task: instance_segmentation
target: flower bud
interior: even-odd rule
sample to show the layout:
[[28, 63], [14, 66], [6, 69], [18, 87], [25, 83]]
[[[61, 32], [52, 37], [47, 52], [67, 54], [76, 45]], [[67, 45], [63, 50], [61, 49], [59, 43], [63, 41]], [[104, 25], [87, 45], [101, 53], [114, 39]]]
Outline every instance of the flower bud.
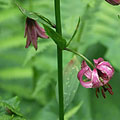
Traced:
[[120, 0], [104, 0], [113, 5], [119, 5], [120, 4]]

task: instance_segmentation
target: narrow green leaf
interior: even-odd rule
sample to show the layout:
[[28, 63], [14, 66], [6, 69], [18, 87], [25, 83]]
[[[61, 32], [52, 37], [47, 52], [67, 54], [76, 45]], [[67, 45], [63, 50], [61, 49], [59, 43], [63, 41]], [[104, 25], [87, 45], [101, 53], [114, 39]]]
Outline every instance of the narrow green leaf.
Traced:
[[55, 28], [55, 24], [52, 23], [49, 19], [38, 13], [29, 11], [23, 8], [17, 3], [16, 4], [19, 9], [23, 14], [24, 16], [25, 14], [25, 16], [38, 21], [42, 24], [46, 24], [51, 26]]
[[32, 12], [28, 11], [23, 8], [17, 3], [16, 4], [19, 9], [23, 14], [24, 15], [27, 17], [28, 17], [32, 19], [37, 20], [39, 18]]
[[61, 49], [64, 49], [66, 46], [66, 40], [64, 38], [63, 39], [61, 35], [56, 32], [48, 26], [44, 24], [42, 25], [44, 26], [46, 33], [47, 31], [47, 33], [54, 41]]
[[52, 23], [49, 19], [43, 16], [38, 13], [34, 12], [34, 14], [44, 21], [50, 25], [54, 28], [56, 27], [56, 25]]
[[71, 38], [67, 44], [68, 47], [69, 45], [75, 36], [78, 30], [80, 23], [80, 16], [75, 30]]
[[69, 120], [76, 112], [77, 114], [77, 112], [80, 108], [82, 106], [83, 102], [80, 102], [80, 103], [67, 112], [64, 117], [65, 117], [65, 120]]

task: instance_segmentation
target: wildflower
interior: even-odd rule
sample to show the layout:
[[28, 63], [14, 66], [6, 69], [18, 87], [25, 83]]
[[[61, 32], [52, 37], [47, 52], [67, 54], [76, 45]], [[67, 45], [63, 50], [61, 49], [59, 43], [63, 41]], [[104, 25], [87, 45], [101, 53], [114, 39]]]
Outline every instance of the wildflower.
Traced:
[[25, 29], [25, 33], [24, 37], [28, 36], [27, 37], [27, 39], [25, 48], [28, 48], [30, 45], [32, 41], [32, 43], [33, 45], [36, 50], [37, 50], [37, 41], [38, 37], [42, 38], [46, 38], [47, 40], [48, 36], [45, 34], [45, 30], [39, 26], [37, 22], [36, 21], [32, 19], [27, 17], [26, 22]]
[[120, 4], [120, 0], [104, 0], [113, 5], [119, 5]]
[[[114, 73], [114, 69], [113, 68], [110, 64], [109, 62], [103, 60], [103, 58], [97, 58], [99, 59], [95, 59], [93, 60], [95, 65], [95, 67], [92, 71], [91, 69], [84, 60], [82, 63], [81, 68], [81, 69], [78, 73], [78, 79], [79, 79], [82, 86], [86, 88], [96, 88], [96, 96], [98, 97], [99, 88], [101, 87], [101, 91], [104, 98], [106, 97], [105, 92], [107, 91], [112, 95], [113, 95], [112, 88], [108, 83], [109, 81], [112, 77]], [[83, 76], [87, 77], [86, 78], [86, 80], [83, 80]]]

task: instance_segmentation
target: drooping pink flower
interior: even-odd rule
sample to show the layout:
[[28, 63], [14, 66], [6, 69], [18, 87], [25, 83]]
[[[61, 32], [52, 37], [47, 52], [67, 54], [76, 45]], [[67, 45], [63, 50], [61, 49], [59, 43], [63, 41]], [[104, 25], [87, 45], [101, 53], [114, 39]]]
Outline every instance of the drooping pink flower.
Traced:
[[[84, 60], [82, 63], [81, 68], [81, 69], [78, 73], [78, 79], [79, 79], [82, 86], [86, 88], [96, 88], [96, 96], [98, 97], [97, 91], [98, 92], [99, 92], [99, 88], [101, 87], [101, 91], [104, 98], [106, 97], [105, 94], [106, 90], [107, 91], [112, 95], [113, 94], [112, 89], [112, 88], [108, 83], [112, 77], [114, 73], [114, 69], [113, 68], [110, 64], [109, 62], [103, 60], [103, 58], [97, 58], [99, 59], [95, 59], [93, 60], [95, 65], [95, 67], [92, 71], [91, 69]], [[83, 76], [87, 77], [86, 78], [86, 80], [83, 80]]]
[[26, 22], [25, 29], [25, 33], [24, 37], [28, 36], [27, 37], [27, 39], [25, 48], [28, 48], [30, 46], [31, 42], [36, 50], [37, 50], [37, 41], [38, 37], [47, 39], [49, 37], [45, 34], [45, 30], [39, 26], [37, 22], [36, 21], [32, 19], [27, 17]]
[[120, 4], [120, 0], [104, 0], [113, 5], [119, 5]]

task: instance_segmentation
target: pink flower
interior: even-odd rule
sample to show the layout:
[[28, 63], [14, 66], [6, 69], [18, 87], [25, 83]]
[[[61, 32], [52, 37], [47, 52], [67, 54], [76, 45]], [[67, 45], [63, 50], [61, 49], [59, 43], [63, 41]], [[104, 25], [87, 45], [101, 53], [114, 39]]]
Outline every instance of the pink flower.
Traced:
[[[98, 97], [97, 91], [98, 92], [99, 92], [99, 88], [102, 87], [101, 89], [103, 97], [105, 98], [106, 97], [105, 92], [107, 91], [112, 95], [113, 95], [112, 88], [108, 83], [109, 81], [112, 77], [114, 73], [114, 69], [113, 68], [110, 64], [109, 62], [103, 60], [103, 58], [97, 58], [99, 59], [95, 59], [93, 60], [95, 65], [95, 67], [92, 71], [85, 61], [82, 62], [81, 69], [78, 73], [78, 79], [79, 79], [82, 86], [86, 88], [96, 88], [96, 96]], [[87, 77], [86, 78], [86, 80], [83, 80], [83, 76]]]
[[37, 50], [37, 41], [38, 37], [42, 38], [46, 38], [47, 40], [48, 36], [45, 34], [45, 30], [39, 26], [37, 22], [36, 21], [32, 19], [27, 17], [26, 22], [25, 30], [25, 34], [24, 37], [28, 36], [27, 37], [27, 39], [25, 48], [28, 48], [30, 45], [32, 41], [32, 43], [33, 45], [36, 50]]
[[119, 5], [120, 4], [120, 0], [104, 0], [113, 5]]

